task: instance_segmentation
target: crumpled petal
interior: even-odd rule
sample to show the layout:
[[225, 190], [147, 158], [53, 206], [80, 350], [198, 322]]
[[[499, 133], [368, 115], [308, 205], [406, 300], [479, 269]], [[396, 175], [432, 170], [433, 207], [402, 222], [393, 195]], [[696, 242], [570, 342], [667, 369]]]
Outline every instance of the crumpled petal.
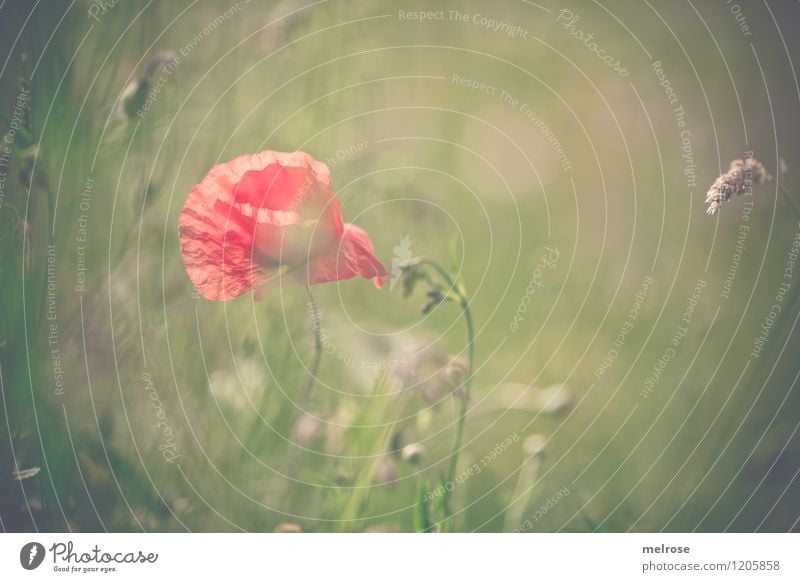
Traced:
[[[259, 249], [255, 239], [258, 223], [286, 226], [300, 222], [297, 212], [279, 212], [289, 206], [274, 187], [267, 190], [273, 209], [260, 207], [251, 179], [241, 188], [237, 187], [245, 176], [272, 167], [271, 172], [282, 178], [280, 185], [286, 188], [301, 180], [294, 192], [299, 193], [304, 182], [311, 185], [303, 195], [309, 199], [313, 194], [318, 199], [333, 198], [330, 174], [327, 166], [302, 152], [288, 153], [267, 151], [239, 156], [226, 163], [215, 165], [188, 196], [178, 220], [183, 261], [192, 282], [200, 294], [211, 300], [229, 300], [259, 287], [273, 276], [277, 265], [263, 264], [255, 256]], [[336, 216], [327, 216], [332, 228], [336, 229]], [[332, 215], [338, 210], [338, 203], [331, 203]]]
[[388, 278], [388, 272], [379, 259], [375, 256], [373, 246], [367, 233], [359, 227], [353, 224], [345, 224], [342, 238], [334, 245], [330, 247], [323, 253], [311, 259], [303, 270], [301, 280], [313, 284], [353, 278], [358, 275], [366, 279], [373, 279], [376, 287], [381, 288]]
[[190, 279], [200, 294], [207, 299], [220, 301], [232, 299], [262, 285], [273, 275], [272, 271], [253, 260], [253, 229], [248, 230], [237, 214], [232, 213], [230, 218], [221, 215], [207, 202], [198, 186], [193, 190], [179, 216], [180, 241], [183, 261]]
[[339, 201], [332, 189], [328, 166], [303, 152], [285, 153], [268, 150], [238, 157], [226, 163], [214, 166], [188, 196], [178, 220], [182, 257], [190, 279], [201, 294], [210, 300], [228, 300], [258, 288], [261, 296], [269, 283], [277, 281], [276, 273], [288, 267], [294, 282], [320, 283], [359, 276], [373, 278], [379, 288], [387, 277], [386, 270], [376, 257], [367, 234], [358, 227], [343, 224]]

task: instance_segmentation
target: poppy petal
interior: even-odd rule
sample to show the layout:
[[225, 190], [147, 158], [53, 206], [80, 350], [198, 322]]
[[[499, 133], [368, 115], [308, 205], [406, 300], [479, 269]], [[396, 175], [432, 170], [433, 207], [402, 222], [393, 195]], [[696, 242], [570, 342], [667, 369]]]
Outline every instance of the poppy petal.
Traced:
[[[337, 235], [341, 235], [343, 225], [338, 200], [333, 193], [330, 172], [327, 165], [314, 159], [304, 152], [296, 152], [289, 154], [270, 151], [237, 158], [233, 163], [241, 158], [248, 157], [244, 162], [250, 165], [238, 174], [238, 178], [233, 185], [233, 203], [279, 211], [295, 211], [305, 219], [312, 220], [318, 219], [330, 222], [336, 226]], [[236, 163], [235, 169], [240, 170], [240, 163]]]
[[262, 168], [277, 161], [297, 162], [307, 154], [286, 154], [270, 151], [238, 156], [229, 162], [214, 166], [200, 182], [191, 191], [182, 209], [178, 220], [182, 258], [188, 274], [196, 289], [207, 299], [220, 301], [235, 298], [261, 285], [272, 277], [272, 271], [253, 260], [255, 224], [263, 212], [247, 214], [245, 206], [236, 204], [235, 187], [246, 172]]
[[327, 165], [302, 152], [286, 153], [267, 150], [254, 154], [242, 155], [226, 163], [214, 166], [188, 196], [178, 220], [182, 255], [189, 277], [202, 295], [210, 300], [228, 300], [256, 289], [267, 290], [267, 283], [278, 281], [281, 270], [289, 269], [288, 281], [313, 284], [352, 278], [357, 275], [374, 280], [379, 289], [388, 277], [386, 269], [376, 257], [368, 235], [359, 227], [343, 224], [339, 200], [332, 191], [330, 172]]
[[230, 219], [220, 212], [211, 204], [199, 184], [190, 194], [179, 216], [180, 243], [183, 261], [190, 279], [198, 291], [207, 299], [221, 301], [235, 298], [263, 284], [272, 276], [272, 272], [253, 260], [253, 230], [246, 228], [248, 217], [243, 217], [232, 209]]
[[374, 279], [376, 287], [381, 288], [388, 278], [387, 270], [374, 254], [373, 246], [366, 232], [354, 224], [345, 224], [341, 239], [329, 247], [326, 251], [311, 259], [302, 272], [304, 281], [313, 284], [349, 279], [358, 275], [366, 279]]
[[265, 208], [278, 211], [286, 211], [294, 209], [301, 189], [310, 187], [311, 181], [316, 179], [312, 176], [312, 172], [307, 166], [299, 167], [285, 166], [279, 162], [274, 162], [265, 168], [257, 170], [247, 170], [237, 184], [234, 190], [234, 199], [236, 203], [249, 205], [255, 208]]

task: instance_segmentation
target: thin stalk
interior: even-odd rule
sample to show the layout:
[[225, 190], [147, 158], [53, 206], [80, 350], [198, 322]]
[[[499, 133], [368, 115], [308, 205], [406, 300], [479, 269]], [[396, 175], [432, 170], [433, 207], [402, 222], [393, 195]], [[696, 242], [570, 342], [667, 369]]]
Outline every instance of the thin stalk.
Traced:
[[794, 213], [800, 222], [800, 208], [783, 186], [782, 184], [778, 183], [779, 190], [784, 197], [791, 206]]
[[503, 532], [510, 532], [521, 525], [524, 519], [525, 510], [532, 495], [535, 483], [541, 464], [541, 454], [531, 454], [525, 458], [519, 470], [518, 477], [505, 512]]
[[[295, 423], [309, 410], [312, 390], [314, 386], [320, 367], [322, 351], [321, 326], [321, 315], [317, 304], [314, 298], [310, 285], [307, 285], [308, 305], [311, 309], [313, 330], [315, 339], [313, 360], [311, 366], [308, 370], [308, 376], [297, 401], [298, 409], [295, 416]], [[288, 452], [284, 460], [284, 464], [281, 472], [287, 474], [293, 469], [302, 449], [290, 441], [288, 447]], [[290, 485], [290, 480], [285, 483]]]
[[[390, 397], [390, 391], [393, 387], [390, 372], [385, 372], [378, 376], [373, 394], [381, 397], [373, 399], [356, 425], [350, 428], [355, 428], [359, 425], [372, 425], [381, 432], [376, 438], [361, 438], [351, 433], [351, 445], [355, 446], [360, 457], [373, 459], [360, 471], [349, 491], [346, 500], [337, 512], [337, 516], [342, 532], [351, 531], [364, 522], [358, 519], [370, 495], [374, 488], [373, 482], [380, 460], [380, 456], [389, 450], [392, 436], [396, 431], [399, 422], [404, 416], [409, 395], [408, 391], [402, 392], [397, 399]], [[378, 419], [389, 420], [382, 426], [374, 423]]]
[[446, 269], [435, 260], [431, 258], [427, 257], [418, 257], [418, 263], [428, 265], [434, 268], [438, 273], [453, 290], [456, 291], [456, 286], [454, 281]]
[[[436, 261], [428, 257], [418, 257], [418, 263], [428, 265], [435, 269], [442, 278], [450, 287], [450, 293], [454, 293], [462, 310], [465, 319], [467, 336], [468, 372], [463, 385], [463, 393], [456, 425], [456, 429], [447, 477], [447, 483], [454, 483], [458, 466], [458, 462], [463, 439], [464, 429], [469, 401], [470, 389], [474, 365], [474, 327], [468, 299], [461, 288], [454, 280], [446, 269]], [[452, 519], [452, 491], [446, 491], [444, 500], [445, 512], [445, 518], [441, 528], [446, 531]]]
[[[464, 393], [461, 399], [461, 404], [456, 427], [456, 431], [448, 474], [448, 483], [454, 483], [456, 476], [460, 452], [462, 444], [464, 428], [469, 400], [470, 389], [473, 371], [474, 359], [474, 327], [468, 301], [462, 297], [461, 302], [462, 310], [466, 321], [468, 345], [468, 371], [467, 376], [463, 385]], [[445, 502], [446, 514], [446, 526], [451, 521], [453, 508], [452, 507], [451, 492], [447, 492]]]
[[314, 334], [314, 354], [312, 364], [300, 398], [300, 404], [303, 411], [307, 410], [310, 403], [311, 392], [313, 388], [320, 368], [322, 351], [321, 322], [321, 316], [319, 308], [314, 298], [310, 285], [306, 286], [310, 306], [312, 310], [312, 326]]

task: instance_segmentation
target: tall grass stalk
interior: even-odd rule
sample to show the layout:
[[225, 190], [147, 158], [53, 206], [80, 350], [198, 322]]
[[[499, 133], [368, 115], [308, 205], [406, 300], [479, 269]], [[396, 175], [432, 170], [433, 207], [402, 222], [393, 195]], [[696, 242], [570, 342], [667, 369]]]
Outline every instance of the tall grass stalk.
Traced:
[[800, 207], [789, 194], [782, 184], [778, 181], [778, 188], [780, 192], [789, 204], [791, 207], [798, 221], [800, 221]]
[[320, 368], [323, 344], [321, 334], [321, 315], [319, 307], [316, 302], [310, 284], [306, 288], [309, 302], [313, 315], [312, 326], [314, 338], [314, 352], [311, 367], [308, 371], [308, 375], [300, 397], [300, 403], [301, 413], [307, 410], [310, 403], [311, 394]]
[[[371, 459], [365, 468], [359, 472], [351, 488], [347, 489], [347, 498], [339, 513], [342, 531], [352, 531], [363, 516], [365, 507], [375, 478], [377, 468], [383, 454], [387, 453], [398, 423], [403, 416], [409, 392], [403, 391], [395, 398], [390, 394], [393, 384], [390, 372], [384, 372], [377, 378], [372, 398], [360, 418], [359, 423], [351, 428], [350, 449], [359, 452], [359, 456]], [[357, 433], [365, 428], [379, 426], [380, 432], [378, 438], [371, 439]]]
[[[463, 384], [456, 392], [460, 402], [453, 444], [447, 476], [447, 484], [455, 481], [462, 444], [465, 424], [468, 410], [471, 382], [474, 368], [474, 347], [475, 341], [473, 320], [470, 308], [470, 300], [461, 279], [460, 273], [452, 274], [437, 261], [429, 257], [419, 257], [411, 261], [415, 265], [427, 265], [433, 268], [447, 286], [442, 299], [456, 302], [460, 306], [466, 325], [468, 368]], [[451, 531], [453, 518], [453, 491], [448, 490], [445, 494], [444, 505], [445, 516], [441, 524], [441, 531]]]

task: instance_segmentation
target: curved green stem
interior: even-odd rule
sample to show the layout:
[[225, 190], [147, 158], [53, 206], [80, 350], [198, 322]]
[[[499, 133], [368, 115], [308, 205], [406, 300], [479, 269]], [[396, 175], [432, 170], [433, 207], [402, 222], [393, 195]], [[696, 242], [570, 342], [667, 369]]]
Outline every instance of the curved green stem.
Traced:
[[[462, 295], [461, 302], [462, 310], [466, 321], [468, 345], [468, 373], [463, 385], [464, 392], [462, 396], [460, 409], [456, 427], [456, 431], [448, 474], [448, 483], [454, 483], [458, 466], [458, 462], [463, 438], [464, 427], [466, 419], [474, 362], [474, 330], [473, 323], [468, 301]], [[448, 492], [445, 500], [446, 516], [446, 525], [451, 521], [453, 509], [452, 507], [451, 492]]]
[[[434, 268], [437, 272], [454, 291], [457, 291], [455, 282], [448, 271], [437, 261], [429, 257], [421, 256], [417, 258], [418, 264], [425, 264]], [[463, 300], [466, 298], [462, 297], [460, 298]]]
[[[474, 326], [469, 303], [469, 299], [447, 270], [434, 259], [427, 257], [417, 257], [417, 263], [431, 266], [441, 277], [450, 288], [449, 292], [454, 294], [461, 308], [465, 319], [467, 336], [468, 371], [463, 384], [463, 392], [458, 417], [456, 423], [456, 429], [447, 477], [447, 483], [454, 483], [457, 471], [469, 401], [470, 389], [474, 365]], [[445, 494], [444, 504], [445, 512], [445, 518], [442, 524], [442, 530], [447, 531], [451, 524], [453, 511], [452, 502], [452, 490], [448, 490]]]

